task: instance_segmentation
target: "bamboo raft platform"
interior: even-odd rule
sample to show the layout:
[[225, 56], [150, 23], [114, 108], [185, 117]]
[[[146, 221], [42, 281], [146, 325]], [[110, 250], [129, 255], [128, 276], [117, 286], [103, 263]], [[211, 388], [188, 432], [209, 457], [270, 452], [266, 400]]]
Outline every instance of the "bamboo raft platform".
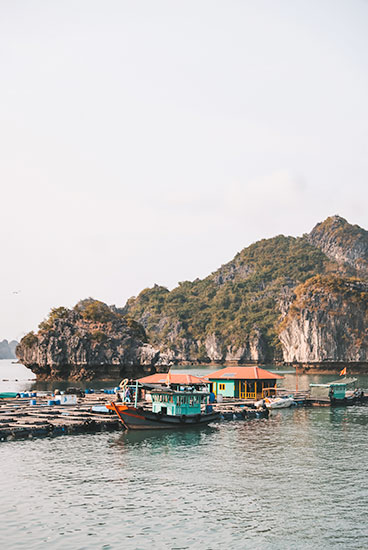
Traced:
[[6, 398], [0, 399], [0, 441], [5, 441], [37, 437], [54, 436], [72, 434], [119, 430], [121, 429], [121, 422], [113, 415], [102, 412], [93, 412], [92, 406], [104, 406], [107, 402], [107, 396], [102, 393], [87, 395], [83, 397], [77, 397], [77, 405], [48, 405], [50, 396], [46, 395], [37, 398], [35, 405], [30, 404], [30, 398]]

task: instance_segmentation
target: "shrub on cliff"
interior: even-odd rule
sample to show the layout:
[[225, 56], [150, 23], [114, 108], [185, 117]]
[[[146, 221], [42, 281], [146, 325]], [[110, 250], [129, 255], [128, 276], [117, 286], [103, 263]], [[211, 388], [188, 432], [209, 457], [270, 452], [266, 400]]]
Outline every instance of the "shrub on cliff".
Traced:
[[76, 312], [80, 313], [85, 320], [103, 323], [116, 320], [116, 319], [121, 318], [120, 314], [113, 311], [108, 305], [100, 301], [90, 298], [83, 300], [79, 301], [74, 308]]
[[37, 337], [34, 333], [35, 332], [31, 331], [22, 338], [20, 342], [20, 345], [25, 347], [28, 348], [32, 347], [34, 345], [38, 342], [38, 338]]
[[95, 331], [90, 334], [91, 341], [97, 341], [95, 342], [101, 343], [105, 342], [108, 338], [108, 337], [106, 334], [101, 331]]
[[67, 318], [68, 314], [69, 314], [70, 310], [64, 307], [60, 307], [56, 308], [52, 308], [47, 318], [39, 324], [39, 327], [40, 331], [46, 332], [52, 329], [54, 325], [55, 320], [60, 319]]

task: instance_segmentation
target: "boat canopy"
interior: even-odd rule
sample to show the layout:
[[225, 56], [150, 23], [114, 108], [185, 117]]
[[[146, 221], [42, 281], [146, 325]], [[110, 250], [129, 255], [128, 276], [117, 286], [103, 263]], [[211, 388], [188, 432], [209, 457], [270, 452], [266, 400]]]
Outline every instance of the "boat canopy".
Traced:
[[350, 385], [356, 382], [358, 380], [355, 378], [344, 378], [340, 379], [330, 382], [329, 385]]
[[347, 386], [354, 384], [357, 380], [356, 378], [343, 378], [324, 384], [310, 384], [311, 392], [311, 397], [318, 399], [319, 398], [326, 399], [332, 397], [336, 399], [344, 399], [346, 396], [346, 390]]

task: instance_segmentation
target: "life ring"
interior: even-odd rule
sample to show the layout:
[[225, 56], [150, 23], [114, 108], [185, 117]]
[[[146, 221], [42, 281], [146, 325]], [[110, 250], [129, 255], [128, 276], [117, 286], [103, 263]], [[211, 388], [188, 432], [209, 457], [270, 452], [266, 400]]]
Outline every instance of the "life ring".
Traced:
[[125, 389], [125, 388], [127, 385], [129, 381], [126, 377], [125, 379], [124, 379], [120, 382], [119, 386], [121, 390]]

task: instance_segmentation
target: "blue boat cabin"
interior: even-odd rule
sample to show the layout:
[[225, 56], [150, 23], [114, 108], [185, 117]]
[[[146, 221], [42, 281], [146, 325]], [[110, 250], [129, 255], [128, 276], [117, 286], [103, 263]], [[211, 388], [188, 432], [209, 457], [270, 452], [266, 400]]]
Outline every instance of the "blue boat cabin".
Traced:
[[162, 391], [151, 391], [152, 403], [152, 412], [157, 413], [161, 413], [174, 416], [187, 415], [195, 415], [201, 413], [201, 405], [207, 403], [209, 394], [206, 392], [184, 392]]

